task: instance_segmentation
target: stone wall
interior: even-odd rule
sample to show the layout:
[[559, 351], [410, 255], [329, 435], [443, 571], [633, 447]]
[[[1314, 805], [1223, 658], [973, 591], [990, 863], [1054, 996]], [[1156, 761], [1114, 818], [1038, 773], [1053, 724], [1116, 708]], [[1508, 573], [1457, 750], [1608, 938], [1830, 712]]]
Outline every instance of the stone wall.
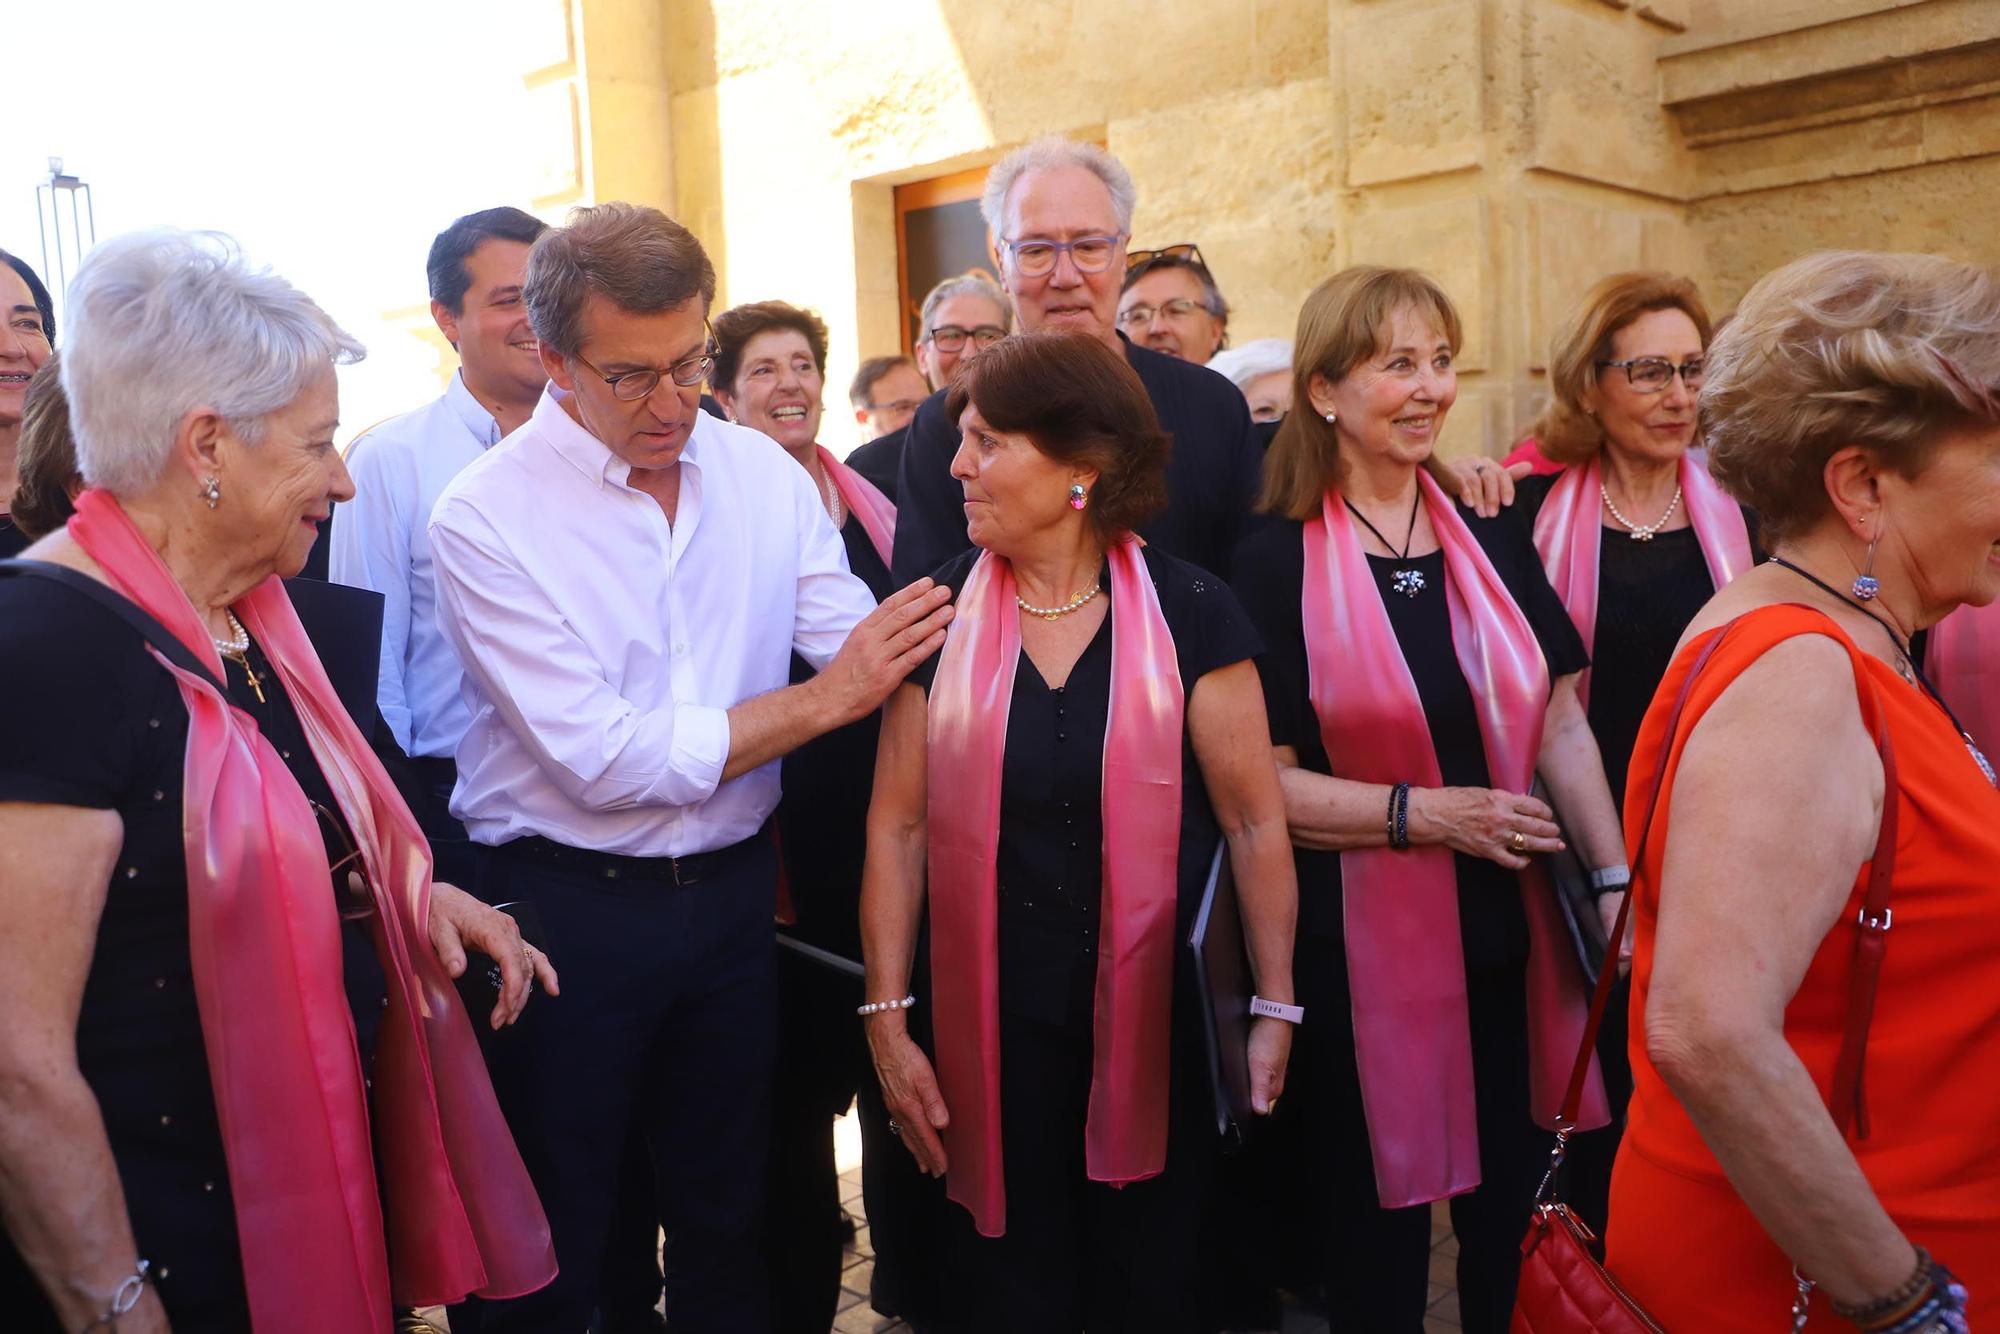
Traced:
[[1987, 217], [2000, 176], [2000, 7], [1988, 0], [1086, 0], [513, 0], [566, 16], [567, 57], [545, 69], [551, 142], [572, 135], [576, 199], [630, 197], [663, 204], [699, 233], [716, 259], [725, 303], [778, 297], [817, 308], [831, 326], [828, 443], [840, 442], [844, 385], [858, 359], [898, 345], [893, 185], [988, 163], [1010, 147], [1047, 130], [1102, 140], [1130, 166], [1140, 187], [1134, 245], [1199, 241], [1235, 308], [1234, 336], [1289, 335], [1301, 297], [1338, 266], [1361, 261], [1421, 265], [1443, 280], [1467, 317], [1460, 404], [1446, 430], [1446, 449], [1502, 451], [1534, 418], [1550, 332], [1569, 304], [1601, 273], [1644, 265], [1691, 272], [1725, 310], [1758, 274], [1808, 248], [1829, 245], [1924, 248], [2000, 263], [2000, 234]]

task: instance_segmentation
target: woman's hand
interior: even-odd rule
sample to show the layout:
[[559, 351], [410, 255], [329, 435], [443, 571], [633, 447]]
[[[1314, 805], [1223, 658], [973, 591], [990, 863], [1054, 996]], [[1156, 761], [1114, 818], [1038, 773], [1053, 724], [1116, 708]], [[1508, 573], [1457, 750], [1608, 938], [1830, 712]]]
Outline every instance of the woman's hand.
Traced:
[[1550, 807], [1533, 797], [1488, 788], [1451, 787], [1414, 789], [1409, 793], [1409, 829], [1412, 842], [1445, 845], [1455, 850], [1492, 861], [1508, 869], [1519, 870], [1527, 866], [1531, 854], [1556, 852], [1564, 847]]
[[922, 1171], [934, 1177], [943, 1177], [949, 1165], [939, 1132], [948, 1126], [950, 1119], [930, 1062], [892, 1011], [868, 1018], [868, 1038], [874, 1065], [893, 1128]]
[[1448, 461], [1436, 460], [1430, 470], [1443, 489], [1483, 518], [1491, 518], [1513, 503], [1516, 483], [1532, 473], [1532, 465], [1526, 463], [1504, 466], [1487, 457], [1472, 457]]
[[545, 954], [524, 942], [514, 918], [447, 883], [433, 882], [428, 927], [433, 949], [449, 976], [457, 979], [467, 968], [467, 948], [475, 949], [490, 956], [501, 970], [503, 982], [498, 1001], [488, 1020], [495, 1031], [518, 1020], [537, 980], [552, 995], [559, 994], [558, 975]]
[[1259, 1016], [1253, 1022], [1248, 1041], [1248, 1063], [1253, 1111], [1259, 1115], [1272, 1115], [1284, 1088], [1293, 1035], [1293, 1025], [1285, 1020]]
[[1632, 964], [1634, 944], [1634, 924], [1628, 919], [1622, 939], [1614, 942], [1613, 937], [1619, 914], [1627, 896], [1627, 890], [1601, 894], [1596, 900], [1596, 906], [1601, 919], [1607, 942], [1607, 953], [1615, 955], [1619, 976], [1629, 975]]

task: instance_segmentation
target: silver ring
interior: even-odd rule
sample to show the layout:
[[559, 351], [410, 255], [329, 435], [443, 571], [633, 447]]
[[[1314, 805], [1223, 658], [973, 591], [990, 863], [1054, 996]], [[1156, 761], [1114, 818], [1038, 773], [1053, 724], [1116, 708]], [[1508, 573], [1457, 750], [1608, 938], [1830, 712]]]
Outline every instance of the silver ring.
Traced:
[[890, 1133], [894, 1136], [900, 1137], [902, 1130], [897, 1121], [893, 1118], [889, 1118], [887, 1122], [887, 1127]]

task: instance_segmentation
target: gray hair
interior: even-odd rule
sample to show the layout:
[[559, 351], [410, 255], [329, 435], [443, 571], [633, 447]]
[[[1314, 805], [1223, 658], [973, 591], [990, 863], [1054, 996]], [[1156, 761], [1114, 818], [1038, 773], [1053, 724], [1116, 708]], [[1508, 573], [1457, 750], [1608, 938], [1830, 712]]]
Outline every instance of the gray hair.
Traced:
[[1261, 376], [1276, 372], [1291, 372], [1293, 361], [1293, 346], [1290, 340], [1278, 338], [1255, 339], [1238, 347], [1219, 351], [1207, 364], [1209, 368], [1227, 377], [1241, 390], [1247, 392], [1251, 382]]
[[975, 269], [964, 274], [945, 279], [932, 288], [922, 303], [920, 318], [919, 341], [932, 332], [938, 308], [946, 301], [963, 296], [972, 296], [990, 301], [1001, 311], [1001, 327], [1012, 333], [1013, 313], [1011, 303], [1005, 294], [983, 270]]
[[981, 200], [981, 213], [992, 236], [1002, 238], [1004, 214], [1010, 193], [1021, 177], [1032, 171], [1080, 168], [1097, 175], [1110, 193], [1120, 234], [1129, 235], [1138, 192], [1128, 169], [1115, 157], [1097, 145], [1074, 141], [1058, 135], [1045, 135], [1007, 154], [990, 169]]
[[260, 442], [267, 417], [293, 403], [322, 369], [361, 360], [365, 349], [314, 302], [268, 268], [252, 268], [233, 239], [221, 233], [159, 228], [124, 235], [97, 246], [79, 269], [67, 295], [68, 336], [60, 363], [61, 386], [70, 401], [79, 471], [87, 483], [125, 496], [153, 485], [167, 469], [179, 423], [196, 406], [212, 407], [248, 445]]

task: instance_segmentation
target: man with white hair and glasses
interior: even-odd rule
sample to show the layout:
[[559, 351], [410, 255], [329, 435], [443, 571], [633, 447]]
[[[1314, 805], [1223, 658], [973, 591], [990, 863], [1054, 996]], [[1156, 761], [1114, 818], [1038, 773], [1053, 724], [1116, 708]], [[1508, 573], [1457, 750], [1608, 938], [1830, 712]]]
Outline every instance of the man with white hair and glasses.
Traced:
[[[989, 174], [981, 205], [1000, 267], [1001, 280], [1023, 331], [1069, 329], [1091, 334], [1128, 359], [1174, 442], [1167, 468], [1168, 507], [1141, 530], [1147, 541], [1211, 571], [1224, 571], [1238, 540], [1249, 526], [1262, 462], [1244, 399], [1227, 380], [1191, 363], [1135, 345], [1118, 330], [1117, 315], [1136, 189], [1124, 164], [1099, 147], [1050, 135], [1002, 157]], [[900, 475], [894, 572], [899, 581], [926, 574], [968, 546], [960, 485], [949, 473], [960, 440], [958, 423], [946, 419], [942, 392], [921, 406], [908, 431]]]

